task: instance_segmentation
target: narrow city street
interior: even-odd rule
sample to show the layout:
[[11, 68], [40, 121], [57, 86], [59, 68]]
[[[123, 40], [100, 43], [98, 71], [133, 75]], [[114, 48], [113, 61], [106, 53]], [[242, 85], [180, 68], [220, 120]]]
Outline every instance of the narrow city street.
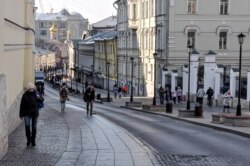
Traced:
[[26, 145], [23, 124], [10, 136], [10, 146], [8, 154], [0, 161], [0, 165], [81, 165], [124, 165], [128, 166], [139, 165], [143, 166], [148, 165], [185, 165], [189, 166], [198, 165], [206, 165], [219, 166], [223, 165], [232, 166], [247, 166], [250, 162], [250, 156], [249, 152], [250, 146], [250, 140], [243, 137], [204, 127], [203, 127], [157, 115], [139, 112], [119, 107], [111, 102], [102, 104], [98, 103], [94, 103], [94, 117], [86, 116], [85, 103], [79, 98], [71, 96], [64, 113], [60, 112], [60, 105], [58, 101], [58, 91], [46, 85], [46, 107], [41, 112], [38, 125], [38, 140], [37, 147], [32, 149], [24, 147]]

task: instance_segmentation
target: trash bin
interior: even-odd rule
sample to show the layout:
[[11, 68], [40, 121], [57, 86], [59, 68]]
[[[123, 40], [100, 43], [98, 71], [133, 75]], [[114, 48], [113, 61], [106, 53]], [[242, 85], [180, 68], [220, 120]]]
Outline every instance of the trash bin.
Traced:
[[97, 100], [101, 100], [101, 94], [99, 92], [97, 95]]
[[198, 104], [196, 104], [195, 107], [195, 116], [200, 117], [204, 116], [203, 115], [202, 105]]
[[166, 112], [168, 113], [172, 113], [172, 102], [167, 102], [166, 105]]

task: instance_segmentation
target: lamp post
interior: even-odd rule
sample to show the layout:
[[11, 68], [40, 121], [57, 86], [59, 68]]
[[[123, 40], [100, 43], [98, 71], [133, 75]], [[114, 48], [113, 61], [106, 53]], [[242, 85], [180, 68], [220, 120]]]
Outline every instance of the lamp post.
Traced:
[[109, 72], [110, 62], [107, 62], [107, 73], [108, 81], [107, 79], [108, 83], [108, 88], [107, 101], [110, 102], [110, 98], [109, 87]]
[[131, 62], [131, 89], [130, 102], [133, 102], [133, 66], [134, 58], [132, 57], [130, 58]]
[[154, 92], [153, 101], [153, 105], [156, 105], [156, 63], [157, 53], [155, 53], [153, 54], [155, 62], [154, 65]]
[[244, 41], [245, 36], [242, 32], [237, 36], [238, 38], [238, 39], [240, 46], [240, 50], [239, 65], [239, 76], [238, 91], [238, 102], [237, 107], [236, 116], [241, 116], [241, 105], [240, 101], [241, 95], [241, 69], [242, 53], [242, 45]]
[[[187, 101], [187, 107], [186, 105], [187, 110], [190, 110], [190, 58], [192, 49], [192, 45], [190, 44], [187, 45], [188, 51], [189, 60], [188, 65], [188, 94], [187, 98], [188, 96]], [[190, 43], [189, 41], [188, 43]]]
[[138, 86], [137, 90], [138, 88], [137, 92], [138, 94], [136, 95], [140, 96], [140, 70], [141, 58], [138, 58]]

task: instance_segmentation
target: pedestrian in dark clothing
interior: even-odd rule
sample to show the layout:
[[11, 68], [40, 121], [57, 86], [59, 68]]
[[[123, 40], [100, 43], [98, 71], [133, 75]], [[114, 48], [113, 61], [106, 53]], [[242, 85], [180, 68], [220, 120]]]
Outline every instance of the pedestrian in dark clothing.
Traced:
[[121, 97], [122, 88], [121, 84], [118, 88], [118, 93], [120, 99]]
[[37, 84], [37, 89], [36, 87], [37, 93], [38, 91], [40, 95], [44, 96], [44, 88], [41, 84]]
[[159, 95], [160, 99], [160, 104], [163, 105], [164, 103], [164, 96], [165, 90], [161, 85], [160, 88], [158, 90]]
[[[19, 115], [22, 120], [24, 117], [25, 125], [25, 129], [27, 141], [27, 146], [36, 146], [36, 141], [35, 143], [37, 128], [37, 122], [39, 114], [39, 110], [38, 103], [41, 101], [39, 100], [43, 100], [38, 94], [35, 89], [35, 87], [33, 83], [28, 83], [27, 88], [27, 90], [23, 95], [21, 99], [20, 110]], [[32, 130], [30, 130], [30, 128], [32, 125]]]
[[69, 100], [69, 92], [67, 88], [66, 83], [63, 83], [61, 87], [59, 92], [61, 105], [61, 112], [64, 112], [65, 110], [66, 104], [66, 100]]
[[212, 99], [214, 92], [212, 88], [210, 86], [206, 93], [208, 102], [207, 103], [209, 107], [212, 107]]
[[165, 93], [165, 98], [168, 103], [170, 100], [172, 100], [172, 95], [171, 91], [168, 86], [166, 86]]
[[114, 98], [117, 98], [118, 88], [117, 89], [117, 84], [114, 84], [113, 88]]
[[93, 107], [93, 103], [95, 96], [95, 90], [92, 83], [87, 87], [87, 88], [84, 95], [84, 101], [86, 102], [87, 112], [87, 116], [89, 113], [90, 112], [91, 117], [92, 115]]

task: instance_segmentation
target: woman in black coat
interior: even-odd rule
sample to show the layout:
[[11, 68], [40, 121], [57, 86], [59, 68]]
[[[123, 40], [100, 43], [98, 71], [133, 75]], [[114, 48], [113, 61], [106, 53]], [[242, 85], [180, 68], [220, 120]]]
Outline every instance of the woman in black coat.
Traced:
[[[36, 138], [37, 125], [37, 121], [39, 114], [39, 109], [38, 104], [39, 100], [43, 100], [42, 99], [38, 94], [35, 89], [35, 87], [33, 83], [28, 83], [27, 87], [27, 91], [23, 94], [21, 101], [20, 108], [20, 118], [23, 119], [24, 117], [25, 125], [25, 129], [27, 140], [27, 146], [30, 146], [30, 143], [32, 146], [36, 146], [35, 140]], [[31, 134], [30, 128], [32, 122], [32, 132]]]

